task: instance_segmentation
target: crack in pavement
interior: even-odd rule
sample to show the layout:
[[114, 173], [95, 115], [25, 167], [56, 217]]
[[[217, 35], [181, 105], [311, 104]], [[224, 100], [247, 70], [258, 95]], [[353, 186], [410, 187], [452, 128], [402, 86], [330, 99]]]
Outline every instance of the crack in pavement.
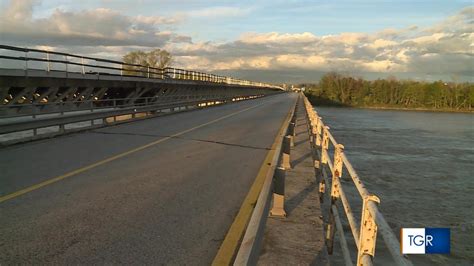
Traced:
[[223, 145], [230, 146], [245, 148], [261, 150], [271, 150], [271, 148], [246, 145], [237, 144], [213, 140], [198, 139], [192, 138], [187, 138], [179, 136], [167, 135], [146, 134], [140, 133], [130, 133], [124, 132], [118, 133], [110, 132], [106, 132], [100, 131], [92, 130], [88, 132], [108, 135], [127, 135], [134, 136], [155, 137], [160, 137], [165, 138], [165, 137], [177, 139], [193, 141], [200, 142], [204, 142]]

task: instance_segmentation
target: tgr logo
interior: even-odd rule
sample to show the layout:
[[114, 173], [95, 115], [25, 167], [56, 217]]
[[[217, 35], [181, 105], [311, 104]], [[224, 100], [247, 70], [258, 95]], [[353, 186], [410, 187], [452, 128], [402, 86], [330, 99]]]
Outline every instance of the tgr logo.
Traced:
[[408, 235], [410, 241], [410, 245], [421, 246], [425, 243], [426, 243], [426, 246], [433, 246], [432, 242], [433, 238], [433, 236], [431, 235], [425, 235], [425, 239], [423, 239], [423, 235]]
[[449, 228], [401, 228], [401, 240], [400, 242], [402, 254], [420, 254], [441, 253], [445, 254], [450, 252], [450, 232]]

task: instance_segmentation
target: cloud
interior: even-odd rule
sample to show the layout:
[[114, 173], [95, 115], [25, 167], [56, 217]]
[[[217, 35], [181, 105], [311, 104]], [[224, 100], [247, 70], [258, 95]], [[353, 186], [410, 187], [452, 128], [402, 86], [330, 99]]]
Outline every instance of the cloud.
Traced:
[[176, 24], [180, 21], [180, 17], [140, 16], [128, 16], [113, 10], [104, 8], [76, 11], [68, 11], [56, 8], [50, 16], [43, 18], [34, 18], [33, 12], [38, 1], [24, 0], [26, 1], [10, 1], [6, 8], [0, 12], [2, 19], [0, 30], [0, 36], [3, 42], [14, 43], [19, 43], [23, 45], [44, 45], [70, 47], [83, 46], [125, 46], [129, 45], [145, 47], [160, 47], [169, 42], [190, 42], [190, 37], [181, 35], [168, 31], [160, 31], [161, 26]]
[[33, 6], [39, 1], [33, 0], [26, 0], [22, 1], [11, 1], [7, 7], [2, 14], [3, 19], [7, 20], [11, 20], [22, 21], [27, 20], [31, 18], [33, 13]]
[[168, 47], [178, 58], [177, 63], [184, 67], [189, 66], [199, 69], [210, 71], [237, 71], [242, 72], [256, 70], [274, 71], [280, 73], [284, 71], [292, 72], [309, 71], [321, 72], [334, 70], [347, 72], [363, 76], [367, 73], [410, 73], [420, 76], [445, 78], [451, 76], [462, 76], [468, 80], [473, 80], [472, 75], [474, 71], [473, 54], [474, 41], [473, 26], [474, 8], [469, 7], [431, 27], [423, 28], [414, 25], [406, 28], [398, 29], [387, 29], [373, 33], [347, 33], [319, 36], [309, 32], [295, 33], [280, 33], [276, 32], [262, 33], [243, 33], [237, 40], [221, 43], [210, 42], [192, 43]]
[[269, 33], [260, 34], [256, 33], [245, 33], [240, 37], [240, 41], [244, 43], [258, 44], [267, 43], [283, 43], [287, 44], [298, 43], [311, 43], [319, 39], [313, 34], [308, 32], [292, 34], [287, 33], [285, 34], [280, 34], [276, 32], [271, 32]]
[[203, 18], [221, 18], [238, 17], [243, 16], [249, 14], [252, 10], [252, 8], [229, 7], [227, 6], [215, 6], [217, 7], [201, 8], [203, 9], [194, 10], [191, 12], [186, 13], [188, 17]]
[[173, 17], [167, 17], [149, 16], [145, 16], [139, 15], [135, 17], [134, 16], [133, 20], [139, 23], [155, 25], [171, 24], [175, 24], [180, 22], [183, 18], [179, 16]]
[[210, 71], [229, 74], [237, 73], [249, 78], [260, 72], [269, 82], [287, 78], [291, 81], [315, 81], [320, 77], [316, 74], [328, 71], [342, 71], [357, 75], [375, 77], [370, 73], [376, 73], [380, 76], [394, 74], [405, 77], [410, 76], [444, 78], [457, 75], [473, 82], [474, 62], [473, 58], [474, 38], [473, 27], [474, 7], [465, 8], [456, 14], [429, 27], [419, 27], [415, 25], [399, 29], [391, 28], [372, 33], [350, 32], [320, 36], [308, 31], [287, 33], [283, 32], [244, 32], [235, 40], [217, 42], [213, 41], [192, 42], [191, 37], [175, 33], [175, 29], [183, 19], [210, 19], [220, 17], [237, 17], [247, 15], [252, 12], [252, 8], [222, 7], [201, 8], [189, 13], [177, 14], [169, 17], [155, 16], [129, 16], [114, 10], [104, 8], [76, 11], [56, 9], [48, 17], [36, 18], [33, 14], [38, 1], [26, 0], [22, 1], [12, 1], [1, 12], [0, 40], [15, 45], [47, 48], [80, 54], [98, 56], [117, 59], [129, 51], [138, 49], [145, 50], [159, 47], [170, 51], [174, 57], [175, 66], [203, 71]]

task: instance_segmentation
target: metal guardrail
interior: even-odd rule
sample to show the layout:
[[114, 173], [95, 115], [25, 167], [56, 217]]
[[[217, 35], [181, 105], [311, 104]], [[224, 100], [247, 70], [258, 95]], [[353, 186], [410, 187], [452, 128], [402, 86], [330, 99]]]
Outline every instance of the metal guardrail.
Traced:
[[[158, 68], [144, 65], [125, 63], [125, 62], [106, 59], [72, 54], [66, 53], [4, 45], [0, 45], [0, 49], [15, 52], [23, 53], [23, 56], [0, 55], [0, 59], [19, 61], [24, 61], [24, 67], [25, 73], [29, 68], [28, 61], [40, 62], [45, 63], [45, 71], [63, 71], [53, 69], [52, 64], [63, 64], [65, 68], [64, 72], [69, 73], [75, 73], [105, 75], [131, 77], [138, 77], [150, 79], [163, 79], [186, 80], [228, 84], [278, 89], [282, 87], [266, 83], [250, 81], [224, 76], [195, 71], [169, 67], [163, 68]], [[68, 66], [79, 66], [82, 72], [71, 72]], [[109, 71], [112, 70], [116, 73], [102, 72], [91, 71], [97, 69]], [[39, 53], [42, 57], [33, 57], [30, 53]], [[59, 56], [64, 58], [63, 60], [50, 58], [53, 56]]]
[[1, 116], [3, 111], [6, 109], [24, 109], [28, 108], [34, 111], [26, 114], [21, 113], [15, 114], [9, 114], [7, 118], [27, 116], [32, 116], [34, 117], [38, 115], [53, 114], [59, 113], [62, 115], [70, 112], [74, 112], [86, 110], [94, 111], [98, 110], [114, 108], [140, 107], [147, 106], [151, 106], [161, 104], [170, 103], [178, 96], [170, 95], [172, 96], [148, 97], [141, 97], [117, 98], [95, 99], [87, 100], [81, 99], [71, 102], [64, 101], [62, 102], [37, 102], [21, 104], [0, 105], [0, 118], [5, 118]]
[[[324, 124], [321, 117], [314, 110], [308, 99], [304, 97], [307, 118], [310, 123], [308, 127], [313, 154], [320, 161], [315, 161], [315, 167], [319, 169], [323, 178], [320, 178], [319, 188], [320, 194], [322, 200], [327, 189], [326, 184], [330, 185], [330, 197], [331, 201], [329, 211], [329, 222], [326, 229], [326, 241], [328, 253], [332, 254], [333, 249], [335, 232], [338, 231], [343, 256], [346, 265], [352, 265], [352, 261], [350, 253], [339, 213], [338, 203], [342, 205], [346, 217], [357, 248], [357, 265], [372, 265], [375, 253], [377, 233], [380, 232], [389, 251], [397, 265], [413, 265], [410, 261], [400, 253], [400, 244], [378, 207], [380, 200], [376, 195], [369, 193], [348, 159], [344, 153], [344, 146], [338, 143], [329, 131], [329, 127]], [[359, 223], [353, 213], [347, 196], [342, 186], [341, 179], [344, 170], [348, 172], [362, 200], [362, 215]], [[330, 158], [330, 149], [333, 150], [333, 159]]]
[[[149, 105], [133, 106], [114, 108], [97, 112], [88, 112], [77, 114], [64, 115], [42, 118], [34, 118], [27, 120], [11, 121], [8, 123], [0, 124], [0, 136], [6, 134], [30, 130], [33, 130], [33, 135], [30, 137], [15, 139], [3, 142], [0, 142], [0, 145], [7, 145], [30, 140], [46, 138], [71, 132], [87, 129], [105, 126], [117, 123], [127, 122], [137, 119], [147, 118], [162, 114], [162, 110], [167, 110], [171, 113], [181, 109], [198, 108], [217, 105], [244, 100], [262, 97], [264, 95], [252, 95], [250, 96], [205, 99], [188, 101], [157, 103]], [[68, 130], [65, 126], [87, 121], [91, 122], [90, 125]], [[56, 126], [59, 128], [54, 132], [39, 134], [38, 130], [51, 127]], [[101, 124], [95, 124], [94, 120], [102, 120]]]

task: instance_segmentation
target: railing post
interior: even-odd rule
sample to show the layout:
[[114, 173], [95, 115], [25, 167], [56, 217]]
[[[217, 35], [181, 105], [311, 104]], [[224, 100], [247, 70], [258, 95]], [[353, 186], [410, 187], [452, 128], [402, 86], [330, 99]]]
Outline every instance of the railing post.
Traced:
[[291, 169], [290, 160], [291, 142], [291, 136], [285, 136], [283, 140], [282, 151], [283, 151], [282, 156], [282, 167], [286, 169]]
[[[329, 126], [324, 128], [323, 139], [324, 141], [321, 140], [321, 129], [322, 127], [321, 118], [317, 118], [318, 123], [316, 126], [316, 147], [321, 145], [321, 161], [316, 164], [316, 161], [315, 163], [315, 167], [317, 166], [319, 167], [319, 171], [324, 171], [324, 164], [327, 164], [328, 161], [326, 155], [327, 157], [327, 153], [329, 146], [329, 136], [327, 130], [329, 130]], [[324, 203], [324, 193], [326, 193], [326, 181], [322, 174], [320, 179], [319, 182], [319, 200]], [[323, 174], [323, 172], [320, 173]]]
[[326, 126], [324, 128], [322, 144], [321, 153], [321, 163], [326, 164], [327, 164], [328, 160], [327, 160], [329, 144], [329, 137], [328, 132], [329, 128], [330, 127]]
[[317, 116], [316, 119], [316, 145], [319, 146], [321, 145], [321, 136], [322, 126], [322, 122], [321, 117]]
[[83, 75], [85, 75], [85, 72], [84, 59], [85, 58], [81, 57], [82, 72]]
[[151, 67], [147, 66], [147, 78], [150, 78], [150, 68]]
[[318, 133], [317, 135], [316, 123], [313, 121], [316, 121], [316, 119], [313, 119], [310, 124], [310, 142], [312, 149], [313, 149], [317, 148], [316, 141], [317, 137]]
[[333, 168], [332, 176], [331, 195], [331, 202], [329, 222], [327, 226], [327, 231], [326, 242], [328, 253], [331, 254], [333, 253], [334, 239], [336, 228], [334, 213], [332, 208], [336, 203], [340, 196], [340, 184], [339, 179], [342, 175], [342, 171], [343, 163], [342, 156], [344, 145], [338, 144], [335, 148]]
[[359, 250], [358, 248], [357, 266], [363, 266], [372, 265], [375, 252], [377, 233], [378, 227], [375, 219], [372, 215], [368, 209], [368, 205], [370, 201], [380, 203], [380, 199], [374, 195], [369, 195], [363, 198], [363, 206], [361, 220], [360, 233], [358, 242]]
[[295, 110], [292, 117], [291, 122], [292, 124], [293, 122], [296, 126], [297, 115], [298, 101], [295, 106]]
[[29, 69], [28, 68], [28, 57], [27, 53], [29, 52], [25, 51], [24, 50], [25, 64], [25, 70]]
[[272, 208], [270, 211], [270, 216], [275, 217], [286, 217], [286, 213], [284, 209], [284, 205], [285, 185], [285, 168], [281, 167], [278, 167], [275, 171], [274, 180], [273, 199], [273, 203]]
[[66, 78], [68, 75], [68, 59], [67, 55], [65, 55], [65, 59], [66, 63], [65, 62], [66, 74]]
[[309, 133], [311, 147], [313, 148], [313, 147], [315, 140], [315, 122], [314, 111], [311, 110], [309, 106], [306, 105], [306, 107], [307, 113], [306, 111], [307, 120], [309, 121], [307, 131], [308, 129], [308, 135]]
[[50, 72], [51, 68], [50, 61], [49, 62], [50, 58], [49, 52], [48, 50], [46, 54], [47, 58], [47, 72]]
[[288, 133], [291, 138], [290, 145], [292, 147], [294, 147], [294, 143], [295, 129], [295, 124], [296, 123], [292, 122], [289, 125], [289, 131]]

